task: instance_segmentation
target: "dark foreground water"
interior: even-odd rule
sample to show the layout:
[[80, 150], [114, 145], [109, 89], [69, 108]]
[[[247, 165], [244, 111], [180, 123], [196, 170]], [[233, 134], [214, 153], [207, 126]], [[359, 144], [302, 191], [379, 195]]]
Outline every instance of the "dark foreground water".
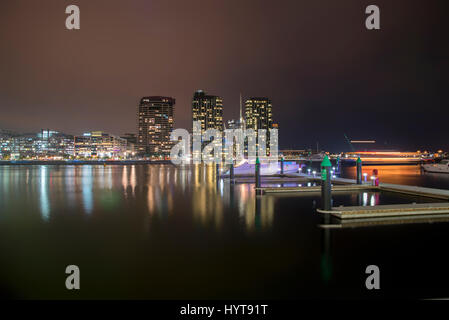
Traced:
[[[320, 228], [324, 218], [314, 210], [320, 205], [318, 195], [308, 196], [287, 195], [255, 197], [252, 184], [238, 184], [232, 187], [225, 181], [215, 181], [212, 168], [178, 168], [171, 165], [84, 166], [0, 166], [0, 295], [11, 298], [148, 298], [156, 299], [177, 298], [191, 299], [202, 298], [364, 298], [389, 296], [442, 297], [449, 296], [449, 264], [446, 256], [449, 243], [449, 223], [443, 222], [382, 225], [329, 229]], [[365, 205], [435, 201], [391, 194], [361, 192], [334, 195], [334, 205]], [[65, 267], [72, 264], [79, 266], [81, 273], [81, 291], [70, 291], [65, 288]], [[373, 292], [365, 288], [365, 268], [372, 264], [379, 266], [381, 274], [381, 289]], [[418, 176], [414, 167], [407, 167], [407, 180], [428, 183], [427, 178]], [[441, 187], [448, 187], [447, 178], [435, 177], [433, 181]], [[394, 179], [394, 175], [385, 174], [380, 179]]]

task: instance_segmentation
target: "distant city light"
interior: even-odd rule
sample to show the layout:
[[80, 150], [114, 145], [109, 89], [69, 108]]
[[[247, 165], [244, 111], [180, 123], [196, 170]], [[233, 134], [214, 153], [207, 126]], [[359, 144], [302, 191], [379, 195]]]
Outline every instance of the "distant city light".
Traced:
[[373, 144], [377, 142], [374, 140], [352, 140], [349, 142], [353, 143], [364, 144]]

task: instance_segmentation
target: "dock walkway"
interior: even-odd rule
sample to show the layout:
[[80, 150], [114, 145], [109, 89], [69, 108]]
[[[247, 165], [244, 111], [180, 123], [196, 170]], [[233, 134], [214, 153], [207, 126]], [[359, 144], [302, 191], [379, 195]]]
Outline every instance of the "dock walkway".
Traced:
[[[362, 181], [362, 185], [357, 185], [355, 179], [351, 179], [338, 177], [332, 177], [331, 182], [333, 183], [332, 190], [337, 191], [375, 190], [382, 191], [393, 192], [423, 197], [446, 200], [449, 201], [449, 190], [415, 186], [393, 184], [387, 183], [380, 183], [378, 187], [372, 185], [372, 181]], [[263, 176], [262, 179], [262, 183], [289, 183], [296, 182], [300, 183], [307, 182], [319, 182], [321, 179], [319, 172], [314, 175], [302, 173], [290, 173], [285, 175]], [[256, 188], [263, 193], [312, 192], [316, 192], [320, 191], [320, 186], [309, 187], [305, 186], [291, 187], [266, 187]], [[235, 177], [235, 183], [254, 183], [254, 177]]]
[[430, 188], [414, 186], [402, 185], [391, 184], [385, 183], [380, 183], [379, 188], [383, 191], [388, 191], [407, 194], [412, 195], [427, 197], [446, 200], [449, 200], [449, 190]]
[[[303, 193], [314, 192], [318, 193], [321, 192], [321, 186], [312, 186], [308, 187], [304, 186], [305, 187], [266, 187], [256, 188], [256, 190], [261, 190], [262, 194], [269, 193], [288, 193], [299, 192]], [[360, 185], [355, 184], [351, 185], [332, 185], [332, 192], [339, 191], [351, 191], [372, 190], [378, 190], [378, 187], [370, 185]]]
[[[380, 183], [378, 187], [373, 186], [371, 181], [363, 181], [361, 185], [357, 185], [355, 179], [351, 179], [337, 177], [330, 179], [334, 185], [332, 190], [339, 190], [335, 184], [342, 186], [344, 185], [349, 187], [345, 190], [373, 190], [386, 191], [418, 196], [445, 200], [449, 200], [449, 190], [414, 186], [385, 183]], [[305, 191], [306, 188], [310, 191], [316, 191], [307, 187], [299, 187], [295, 188], [278, 187], [276, 188], [261, 188], [263, 192], [275, 193], [276, 192], [282, 193], [283, 192], [298, 192]], [[288, 178], [296, 177], [306, 179], [306, 180], [315, 182], [320, 181], [320, 177], [317, 173], [315, 176], [302, 173], [297, 173], [295, 174], [288, 174], [284, 176]]]
[[341, 219], [371, 218], [409, 216], [417, 216], [441, 214], [449, 214], [449, 205], [448, 201], [443, 203], [421, 203], [385, 205], [369, 206], [365, 206], [333, 207], [331, 211], [325, 211], [320, 209], [316, 210], [321, 213], [328, 213]]

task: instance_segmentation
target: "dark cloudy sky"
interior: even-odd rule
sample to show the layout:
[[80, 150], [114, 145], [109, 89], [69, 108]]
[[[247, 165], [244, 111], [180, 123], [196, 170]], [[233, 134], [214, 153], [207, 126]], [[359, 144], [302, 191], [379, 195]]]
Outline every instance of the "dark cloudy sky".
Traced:
[[[380, 0], [361, 1], [309, 0], [305, 1], [217, 0], [1, 0], [0, 5], [0, 128], [28, 131], [49, 128], [75, 134], [88, 130], [102, 130], [117, 134], [136, 131], [136, 108], [140, 97], [147, 95], [166, 95], [176, 98], [175, 126], [189, 128], [191, 119], [191, 98], [196, 88], [224, 97], [224, 119], [237, 117], [239, 96], [266, 96], [272, 98], [274, 118], [280, 125], [280, 147], [302, 147], [315, 146], [317, 141], [327, 150], [348, 149], [343, 134], [355, 139], [376, 139], [386, 147], [400, 146], [410, 150], [427, 147], [449, 149], [448, 66], [449, 55], [446, 1]], [[365, 9], [368, 4], [377, 4], [381, 11], [381, 31], [368, 31], [365, 27]], [[81, 31], [65, 30], [65, 6], [77, 4], [81, 10]]]

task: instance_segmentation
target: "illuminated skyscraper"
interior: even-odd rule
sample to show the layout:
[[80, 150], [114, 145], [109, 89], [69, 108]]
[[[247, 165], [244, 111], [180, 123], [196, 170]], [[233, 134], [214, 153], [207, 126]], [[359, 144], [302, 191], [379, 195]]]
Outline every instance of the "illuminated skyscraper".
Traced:
[[173, 144], [170, 140], [170, 135], [173, 129], [173, 114], [175, 102], [175, 99], [170, 97], [154, 96], [143, 97], [140, 102], [138, 109], [138, 137], [137, 141], [139, 154], [154, 157], [165, 157], [169, 156], [171, 148]]
[[257, 97], [246, 100], [245, 107], [245, 112], [246, 128], [255, 130], [262, 129], [273, 129], [272, 110], [272, 104], [270, 99], [266, 98], [260, 98]]
[[204, 131], [210, 128], [213, 128], [222, 131], [223, 129], [223, 100], [221, 97], [217, 96], [206, 95], [203, 90], [197, 90], [194, 94], [192, 102], [192, 121], [201, 121], [201, 131]]
[[246, 129], [254, 129], [257, 135], [259, 129], [266, 129], [267, 138], [266, 139], [266, 145], [267, 155], [271, 154], [270, 153], [270, 134], [269, 130], [273, 129], [272, 110], [272, 103], [270, 99], [261, 97], [253, 97], [246, 100], [245, 105], [245, 121]]

